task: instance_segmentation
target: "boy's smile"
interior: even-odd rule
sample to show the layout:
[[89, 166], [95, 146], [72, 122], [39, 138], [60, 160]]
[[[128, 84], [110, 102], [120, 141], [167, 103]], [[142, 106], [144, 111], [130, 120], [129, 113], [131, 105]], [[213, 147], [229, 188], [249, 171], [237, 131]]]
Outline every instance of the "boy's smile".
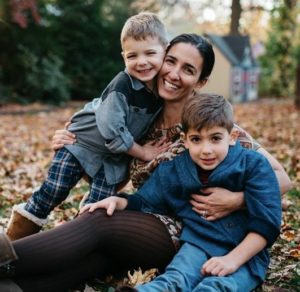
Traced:
[[122, 54], [129, 74], [139, 80], [145, 83], [148, 88], [152, 90], [152, 81], [159, 71], [162, 65], [165, 53], [165, 49], [157, 37], [151, 37], [149, 36], [144, 39], [137, 40], [131, 37], [127, 38], [123, 44], [123, 50]]
[[235, 137], [233, 134], [229, 134], [225, 128], [216, 126], [208, 129], [204, 127], [200, 132], [191, 128], [184, 136], [185, 142], [185, 146], [189, 151], [191, 157], [194, 162], [200, 167], [205, 170], [213, 170], [224, 160], [227, 155], [230, 145], [235, 145]]

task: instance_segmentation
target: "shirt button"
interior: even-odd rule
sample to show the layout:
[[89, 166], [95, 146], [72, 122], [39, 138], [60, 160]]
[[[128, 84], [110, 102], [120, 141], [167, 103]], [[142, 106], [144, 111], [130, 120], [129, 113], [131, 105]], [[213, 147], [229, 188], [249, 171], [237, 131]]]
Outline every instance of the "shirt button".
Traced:
[[138, 108], [134, 108], [135, 113], [136, 112], [139, 112], [139, 109]]
[[122, 127], [119, 128], [121, 132], [124, 132], [124, 128]]
[[232, 223], [227, 223], [227, 227], [230, 228], [231, 228], [235, 225]]

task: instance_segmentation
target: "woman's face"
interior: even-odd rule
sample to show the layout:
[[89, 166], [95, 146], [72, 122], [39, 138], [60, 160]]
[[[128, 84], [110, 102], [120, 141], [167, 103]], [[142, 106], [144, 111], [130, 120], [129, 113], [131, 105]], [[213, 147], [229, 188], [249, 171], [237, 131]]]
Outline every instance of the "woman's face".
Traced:
[[165, 57], [164, 62], [158, 76], [158, 90], [159, 94], [164, 100], [169, 101], [179, 101], [184, 100], [191, 95], [194, 88], [203, 86], [205, 83], [204, 81], [202, 86], [199, 79], [202, 69], [203, 63], [203, 59], [196, 47], [191, 44], [187, 43], [178, 43], [173, 46], [168, 52]]

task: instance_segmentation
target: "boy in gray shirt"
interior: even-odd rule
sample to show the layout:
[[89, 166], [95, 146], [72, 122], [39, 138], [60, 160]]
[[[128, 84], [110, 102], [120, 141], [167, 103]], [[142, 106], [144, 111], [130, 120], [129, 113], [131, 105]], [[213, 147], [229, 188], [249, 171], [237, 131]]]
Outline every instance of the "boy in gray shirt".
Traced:
[[167, 44], [166, 31], [164, 25], [155, 14], [143, 12], [128, 19], [122, 29], [121, 36], [122, 53], [126, 68], [113, 79], [103, 92], [101, 96], [86, 104], [83, 109], [73, 115], [69, 129], [77, 138], [75, 145], [67, 145], [56, 152], [46, 178], [40, 189], [36, 191], [26, 203], [14, 206], [12, 215], [7, 230], [7, 234], [12, 241], [29, 235], [38, 232], [47, 221], [47, 217], [54, 208], [66, 199], [70, 191], [84, 175], [88, 175], [90, 189], [89, 194], [84, 203], [96, 202], [114, 194], [118, 183], [126, 179], [128, 163], [132, 155], [146, 161], [151, 160], [164, 150], [166, 145], [153, 145], [147, 144], [143, 146], [136, 143], [146, 132], [152, 122], [160, 111], [162, 106], [162, 100], [157, 96], [156, 91], [155, 77], [161, 68], [163, 61]]

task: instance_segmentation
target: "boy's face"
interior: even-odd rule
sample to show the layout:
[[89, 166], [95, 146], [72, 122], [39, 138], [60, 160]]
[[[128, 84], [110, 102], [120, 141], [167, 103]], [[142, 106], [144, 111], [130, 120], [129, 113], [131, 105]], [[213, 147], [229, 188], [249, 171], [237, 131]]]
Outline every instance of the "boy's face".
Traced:
[[236, 136], [233, 130], [231, 134], [224, 128], [216, 126], [208, 129], [206, 128], [202, 129], [200, 132], [193, 129], [188, 130], [188, 131], [184, 136], [185, 143], [185, 147], [189, 150], [190, 155], [193, 161], [200, 167], [205, 170], [213, 170], [224, 160], [227, 155], [229, 149], [229, 145], [234, 145], [236, 140]]
[[159, 71], [162, 65], [164, 59], [165, 53], [165, 48], [159, 41], [157, 37], [153, 38], [149, 36], [144, 40], [136, 40], [130, 37], [126, 39], [123, 43], [123, 50], [122, 55], [124, 59], [126, 67], [130, 75], [143, 82], [144, 82], [149, 89], [152, 89], [152, 81]]

